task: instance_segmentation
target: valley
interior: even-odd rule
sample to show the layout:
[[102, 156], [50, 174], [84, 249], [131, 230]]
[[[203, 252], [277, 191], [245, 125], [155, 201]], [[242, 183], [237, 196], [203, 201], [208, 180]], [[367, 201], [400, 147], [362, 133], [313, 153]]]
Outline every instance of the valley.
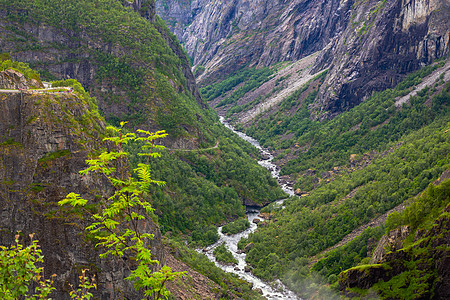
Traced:
[[76, 0], [66, 3], [56, 0], [0, 0], [0, 296], [4, 298], [85, 299], [449, 299], [450, 173], [450, 3], [439, 0], [396, 0], [340, 1], [276, 0], [234, 1], [178, 0]]

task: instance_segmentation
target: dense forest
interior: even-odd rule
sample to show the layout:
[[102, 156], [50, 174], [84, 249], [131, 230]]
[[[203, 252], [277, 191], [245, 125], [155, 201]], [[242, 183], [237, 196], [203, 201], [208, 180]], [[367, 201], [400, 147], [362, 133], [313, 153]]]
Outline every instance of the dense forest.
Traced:
[[[28, 51], [43, 53], [55, 48], [62, 51], [68, 51], [74, 58], [72, 63], [81, 63], [86, 60], [90, 61], [96, 70], [94, 80], [87, 88], [89, 92], [97, 97], [100, 111], [109, 123], [117, 126], [120, 121], [128, 121], [128, 128], [150, 128], [154, 130], [164, 129], [169, 135], [160, 142], [174, 145], [172, 150], [164, 151], [162, 160], [152, 162], [154, 177], [167, 181], [167, 190], [155, 191], [154, 200], [162, 231], [185, 233], [201, 244], [216, 240], [215, 229], [204, 230], [204, 226], [216, 225], [244, 215], [243, 201], [248, 201], [258, 204], [265, 204], [284, 196], [281, 190], [267, 172], [253, 160], [258, 156], [257, 151], [234, 136], [220, 124], [218, 118], [211, 109], [203, 107], [189, 90], [183, 70], [183, 64], [188, 62], [177, 40], [158, 16], [151, 22], [129, 8], [124, 7], [119, 1], [109, 0], [99, 1], [83, 0], [64, 3], [57, 1], [6, 1], [0, 3], [6, 14], [8, 40], [14, 43], [4, 47], [14, 57]], [[63, 32], [69, 36], [69, 41], [78, 44], [79, 48], [68, 48], [61, 44], [44, 42], [25, 30], [31, 24], [45, 24]], [[66, 62], [37, 60], [30, 63], [33, 68], [40, 70], [42, 79], [55, 80], [54, 67]], [[90, 39], [98, 39], [102, 45], [115, 45], [122, 50], [116, 53], [105, 48], [92, 48]], [[140, 161], [130, 148], [132, 165], [136, 165]], [[108, 108], [115, 105], [121, 107], [118, 113], [112, 114]], [[176, 46], [174, 51], [164, 40], [170, 39]], [[58, 80], [57, 85], [73, 85], [72, 81], [62, 82]], [[200, 150], [213, 147], [217, 141], [218, 148], [207, 151]], [[140, 11], [150, 9], [144, 5]], [[113, 87], [121, 92], [112, 92]], [[184, 151], [187, 146], [191, 151]]]
[[[73, 87], [76, 94], [86, 101], [91, 110], [85, 117], [94, 114], [96, 118], [103, 118], [111, 125], [118, 126], [121, 121], [129, 121], [123, 130], [131, 132], [137, 128], [167, 131], [168, 137], [157, 141], [168, 146], [165, 150], [160, 150], [162, 159], [150, 160], [152, 178], [166, 182], [165, 187], [152, 187], [151, 193], [145, 193], [154, 210], [151, 216], [163, 233], [174, 239], [183, 238], [193, 247], [209, 245], [217, 240], [217, 226], [245, 216], [245, 203], [263, 205], [286, 196], [269, 173], [255, 161], [260, 156], [255, 148], [242, 141], [223, 126], [214, 112], [204, 104], [200, 97], [195, 95], [196, 87], [190, 82], [188, 61], [181, 47], [160, 18], [155, 15], [153, 21], [139, 15], [150, 7], [141, 7], [140, 13], [122, 5], [122, 1], [108, 0], [102, 1], [82, 0], [65, 3], [58, 1], [1, 1], [2, 40], [1, 45], [2, 70], [15, 69], [29, 78], [47, 81], [55, 87]], [[185, 261], [217, 283], [226, 295], [228, 290], [250, 299], [258, 296], [249, 288], [242, 290], [243, 283], [234, 276], [225, 274], [212, 264], [207, 264], [204, 258], [192, 258], [193, 252], [186, 249]], [[137, 154], [141, 145], [129, 145], [123, 148], [129, 153], [130, 170], [137, 168], [139, 163], [148, 162]], [[68, 153], [62, 151], [46, 155], [41, 162], [51, 162]], [[57, 53], [54, 58], [48, 59], [48, 53]], [[45, 191], [48, 187], [43, 185], [37, 192]], [[86, 72], [93, 78], [85, 78]], [[91, 130], [98, 130], [94, 125]], [[18, 62], [22, 59], [28, 63]]]
[[[69, 246], [69, 234], [62, 239], [47, 232], [12, 232], [17, 227], [15, 217], [0, 218], [0, 294], [12, 299], [32, 294], [33, 289], [45, 297], [58, 290], [65, 298], [80, 293], [88, 299], [97, 285], [88, 274], [102, 274], [102, 267], [96, 260], [110, 255], [133, 266], [122, 277], [148, 298], [173, 299], [163, 286], [169, 280], [178, 284], [177, 289], [193, 290], [196, 283], [189, 272], [195, 271], [208, 278], [214, 296], [221, 299], [263, 299], [261, 293], [236, 275], [224, 272], [201, 253], [219, 240], [218, 225], [226, 237], [250, 229], [245, 206], [261, 209], [257, 230], [239, 241], [238, 248], [246, 253], [247, 271], [270, 284], [279, 279], [291, 290], [306, 299], [338, 299], [340, 297], [381, 297], [383, 299], [445, 298], [447, 286], [444, 267], [448, 256], [450, 181], [446, 178], [450, 168], [450, 84], [447, 75], [448, 57], [435, 60], [412, 74], [404, 75], [392, 89], [372, 93], [358, 104], [333, 118], [322, 118], [312, 114], [332, 68], [318, 68], [294, 91], [248, 122], [240, 123], [242, 115], [289, 87], [289, 80], [312, 66], [301, 68], [289, 60], [268, 66], [239, 64], [236, 71], [223, 80], [197, 89], [188, 55], [162, 19], [154, 13], [155, 1], [77, 0], [0, 0], [0, 73], [7, 70], [23, 74], [25, 81], [36, 83], [27, 88], [41, 90], [25, 96], [20, 89], [1, 96], [4, 101], [10, 96], [21, 101], [12, 115], [19, 115], [20, 127], [54, 123], [66, 128], [50, 130], [53, 140], [41, 147], [48, 150], [36, 159], [36, 166], [2, 163], [21, 151], [34, 138], [33, 131], [2, 123], [0, 137], [1, 168], [29, 168], [36, 180], [22, 191], [11, 188], [16, 182], [9, 177], [0, 181], [0, 197], [8, 208], [10, 195], [18, 195], [33, 207], [24, 216], [39, 216], [42, 224], [60, 222], [78, 230], [83, 242]], [[281, 206], [273, 203], [288, 196], [269, 172], [257, 163], [262, 153], [221, 124], [217, 112], [273, 154], [283, 181], [291, 184], [297, 195], [286, 199]], [[66, 257], [66, 261], [50, 262], [43, 254], [53, 249], [39, 249], [39, 244], [67, 246], [85, 247], [78, 252], [94, 253], [96, 258], [82, 256], [82, 262]], [[211, 253], [221, 265], [234, 266], [238, 262], [225, 243], [218, 243]], [[166, 256], [186, 265], [185, 271], [173, 272], [165, 267], [151, 267]], [[63, 269], [68, 260], [72, 263], [69, 277], [49, 277], [40, 266]], [[58, 190], [45, 180], [55, 174], [70, 183]], [[12, 262], [26, 270], [23, 276], [11, 276], [7, 266]], [[37, 107], [46, 113], [42, 115], [22, 116], [23, 108]], [[74, 171], [60, 161], [76, 158], [83, 167]], [[44, 81], [56, 89], [54, 95], [40, 89]], [[264, 86], [271, 87], [253, 98], [247, 96]], [[288, 67], [297, 66], [296, 72], [281, 76]], [[194, 74], [201, 75], [205, 67], [195, 66]], [[21, 141], [8, 136], [20, 131]], [[68, 139], [73, 145], [63, 148]]]
[[[385, 226], [369, 228], [350, 242], [334, 250], [321, 254], [326, 249], [336, 244], [355, 229], [371, 221], [422, 192], [449, 167], [450, 142], [448, 133], [450, 118], [448, 107], [450, 98], [450, 85], [440, 77], [431, 85], [421, 90], [405, 104], [396, 107], [396, 100], [407, 94], [428, 75], [446, 63], [442, 61], [410, 75], [394, 89], [375, 94], [358, 106], [330, 121], [320, 123], [309, 120], [308, 104], [316, 95], [322, 78], [316, 78], [279, 104], [279, 110], [268, 116], [262, 114], [258, 120], [246, 129], [247, 133], [257, 138], [267, 147], [279, 153], [278, 160], [289, 157], [281, 167], [282, 172], [297, 180], [295, 186], [304, 196], [294, 197], [285, 202], [286, 209], [267, 207], [262, 211], [275, 213], [274, 221], [269, 221], [240, 245], [253, 243], [254, 247], [247, 253], [247, 261], [254, 267], [253, 272], [264, 279], [282, 278], [292, 288], [305, 295], [316, 292], [314, 285], [328, 283], [333, 289], [338, 290], [338, 277], [341, 271], [369, 261], [368, 241], [377, 241], [385, 231]], [[439, 205], [428, 204], [424, 207], [419, 200], [405, 210], [403, 219], [394, 214], [388, 219], [387, 228], [419, 222], [413, 218], [426, 218], [433, 209], [432, 222], [449, 202], [445, 195]], [[333, 293], [322, 290], [322, 297], [332, 297]], [[315, 88], [308, 88], [316, 81]], [[301, 97], [308, 90], [309, 95]], [[317, 261], [316, 256], [324, 257]], [[286, 135], [293, 136], [285, 140]], [[397, 293], [402, 293], [400, 286]]]

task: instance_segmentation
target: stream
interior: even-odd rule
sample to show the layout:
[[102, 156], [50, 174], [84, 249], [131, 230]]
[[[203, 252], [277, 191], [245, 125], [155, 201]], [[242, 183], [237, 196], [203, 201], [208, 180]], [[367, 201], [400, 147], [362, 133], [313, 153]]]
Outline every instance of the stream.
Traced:
[[[269, 284], [263, 281], [249, 272], [245, 272], [246, 263], [245, 258], [246, 254], [238, 252], [237, 244], [241, 238], [246, 237], [257, 229], [257, 225], [253, 221], [258, 215], [260, 211], [256, 208], [247, 208], [247, 216], [250, 223], [250, 228], [240, 233], [229, 236], [222, 234], [222, 227], [217, 228], [220, 238], [216, 243], [206, 248], [204, 254], [219, 267], [225, 271], [237, 274], [240, 277], [253, 284], [253, 289], [260, 289], [264, 297], [270, 300], [289, 300], [300, 299], [291, 291], [287, 289], [285, 285], [278, 280]], [[238, 135], [239, 137], [255, 146], [261, 153], [264, 159], [258, 162], [262, 166], [269, 170], [274, 178], [279, 182], [280, 177], [278, 168], [272, 163], [273, 155], [269, 152], [261, 147], [258, 141], [242, 133], [235, 130], [230, 124], [226, 123], [223, 117], [220, 117], [220, 121], [229, 129]], [[212, 251], [223, 242], [232, 253], [235, 258], [239, 264], [227, 266], [216, 261]], [[294, 195], [294, 191], [288, 185], [284, 183], [280, 185], [285, 192], [290, 195]], [[276, 202], [282, 207], [284, 200], [280, 200]]]

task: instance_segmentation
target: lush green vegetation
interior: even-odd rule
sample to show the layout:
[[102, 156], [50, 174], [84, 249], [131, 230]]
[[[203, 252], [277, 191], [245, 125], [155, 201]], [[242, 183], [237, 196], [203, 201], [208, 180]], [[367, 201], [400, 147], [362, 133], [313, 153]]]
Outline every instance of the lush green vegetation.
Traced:
[[11, 59], [10, 55], [6, 53], [2, 53], [1, 55], [0, 53], [0, 71], [3, 71], [8, 69], [12, 69], [17, 71], [21, 73], [28, 79], [34, 79], [40, 82], [40, 74], [34, 70], [30, 68], [30, 66], [26, 63], [15, 61]]
[[[366, 168], [337, 178], [332, 182], [317, 189], [310, 196], [291, 200], [286, 203], [286, 209], [279, 214], [277, 222], [261, 229], [249, 238], [256, 246], [247, 254], [247, 260], [257, 267], [261, 264], [261, 270], [265, 269], [265, 257], [275, 253], [280, 256], [281, 262], [295, 261], [297, 257], [311, 256], [335, 244], [355, 228], [367, 222], [377, 215], [383, 213], [420, 192], [443, 171], [450, 166], [450, 162], [448, 157], [450, 141], [448, 136], [444, 131], [448, 126], [448, 121], [439, 121], [411, 135], [404, 139], [405, 145], [390, 155], [374, 161]], [[355, 190], [354, 197], [341, 201], [343, 197]], [[278, 235], [277, 239], [269, 238]], [[264, 275], [270, 278], [269, 274]]]
[[224, 263], [227, 264], [236, 264], [238, 263], [226, 246], [225, 243], [222, 243], [222, 244], [215, 248], [213, 252], [213, 254], [218, 262]]
[[[126, 257], [125, 262], [133, 262], [126, 267], [131, 271], [125, 279], [133, 284], [136, 290], [141, 291], [147, 299], [167, 299], [170, 293], [165, 287], [165, 283], [171, 281], [185, 273], [181, 272], [172, 272], [168, 266], [164, 266], [158, 271], [151, 271], [151, 265], [160, 263], [152, 257], [149, 245], [155, 234], [146, 231], [145, 227], [140, 226], [141, 222], [149, 218], [152, 214], [154, 209], [145, 199], [151, 185], [164, 186], [165, 182], [152, 179], [150, 172], [150, 165], [141, 163], [133, 170], [134, 176], [128, 172], [127, 167], [124, 162], [130, 154], [119, 148], [123, 145], [140, 141], [144, 142], [139, 155], [147, 158], [160, 157], [159, 153], [152, 151], [162, 147], [155, 145], [155, 140], [168, 136], [163, 132], [153, 133], [138, 129], [136, 133], [127, 133], [123, 132], [124, 121], [120, 128], [108, 127], [113, 133], [113, 137], [106, 137], [103, 141], [109, 141], [115, 144], [117, 149], [102, 152], [96, 157], [86, 160], [88, 167], [79, 172], [83, 175], [99, 173], [106, 178], [114, 189], [112, 195], [103, 203], [92, 203], [73, 192], [67, 195], [65, 199], [58, 202], [59, 205], [78, 209], [66, 211], [69, 216], [77, 215], [81, 217], [90, 216], [91, 222], [85, 229], [86, 234], [94, 241], [95, 248], [101, 249], [100, 257], [116, 256], [121, 258]], [[92, 212], [91, 204], [95, 204], [98, 211]], [[98, 199], [103, 197], [99, 195], [92, 195]]]
[[[367, 257], [368, 249], [368, 242], [371, 238], [373, 247], [385, 231], [383, 227], [377, 227], [375, 228], [368, 228], [360, 235], [347, 244], [341, 247], [327, 253], [325, 258], [322, 259], [313, 265], [312, 270], [318, 272], [322, 277], [327, 278], [330, 284], [337, 282], [339, 273], [343, 270], [350, 268], [357, 264], [361, 263]], [[299, 272], [296, 276], [308, 274], [308, 270], [303, 267], [303, 270], [290, 271], [293, 272]]]
[[419, 226], [424, 227], [429, 227], [440, 214], [450, 201], [450, 181], [448, 180], [437, 187], [433, 185], [430, 185], [425, 192], [412, 203], [401, 213], [395, 212], [389, 215], [386, 224], [386, 230], [389, 231], [404, 225], [408, 225], [412, 231], [416, 231]]
[[[409, 236], [402, 243], [401, 249], [386, 249], [386, 260], [384, 264], [384, 272], [380, 274], [379, 282], [372, 282], [372, 289], [378, 292], [381, 299], [416, 299], [433, 297], [439, 281], [443, 280], [437, 270], [445, 263], [443, 259], [448, 251], [448, 228], [450, 205], [450, 180], [446, 180], [438, 186], [430, 185], [423, 194], [412, 200], [411, 205], [406, 208], [404, 212], [390, 215], [387, 222], [387, 231], [402, 226], [409, 226]], [[371, 272], [373, 265], [363, 265], [341, 273], [341, 280], [345, 280], [349, 271]], [[360, 289], [356, 291], [360, 294], [366, 294], [368, 290]]]
[[[268, 80], [269, 80], [273, 72], [270, 68], [264, 68], [260, 69], [252, 68], [253, 69], [244, 68], [230, 76], [226, 79], [218, 83], [202, 88], [201, 92], [204, 98], [208, 101], [224, 96], [217, 106], [218, 107], [234, 103], [241, 97], [250, 91], [258, 87]], [[231, 91], [234, 91], [229, 95], [226, 94]]]
[[245, 230], [249, 228], [250, 226], [250, 224], [247, 218], [243, 218], [238, 220], [237, 220], [227, 224], [222, 227], [222, 233], [229, 235], [234, 234], [236, 234]]
[[[203, 246], [213, 243], [218, 239], [217, 228], [209, 225], [221, 223], [244, 216], [245, 210], [242, 204], [242, 199], [250, 199], [258, 203], [267, 203], [282, 198], [284, 194], [269, 173], [257, 164], [253, 158], [258, 156], [257, 150], [249, 144], [242, 141], [235, 135], [218, 123], [210, 129], [219, 136], [219, 145], [217, 149], [202, 151], [162, 151], [162, 160], [156, 160], [151, 162], [153, 177], [167, 181], [166, 190], [155, 190], [152, 196], [155, 209], [163, 233], [168, 231], [189, 234], [188, 241], [194, 245]], [[134, 165], [143, 159], [133, 154], [130, 158], [130, 162]]]
[[[38, 241], [33, 238], [33, 234], [30, 235], [31, 243], [26, 247], [19, 242], [20, 234], [16, 234], [15, 239], [15, 244], [8, 247], [0, 245], [0, 296], [4, 299], [10, 300], [19, 299], [46, 299], [55, 288], [53, 286], [53, 279], [45, 279], [44, 272], [44, 268], [38, 266], [43, 260], [42, 250], [39, 248]], [[35, 290], [30, 289], [30, 283], [36, 284]]]
[[[310, 269], [307, 259], [334, 245], [353, 230], [421, 192], [445, 170], [450, 167], [450, 137], [448, 133], [450, 118], [448, 107], [450, 98], [450, 84], [439, 79], [433, 85], [421, 91], [400, 109], [395, 106], [396, 97], [405, 95], [427, 75], [437, 68], [438, 63], [409, 76], [394, 89], [375, 94], [360, 105], [330, 121], [322, 123], [311, 121], [307, 106], [315, 97], [318, 89], [306, 86], [280, 104], [280, 110], [265, 118], [261, 117], [247, 132], [261, 140], [266, 146], [278, 149], [290, 149], [295, 157], [282, 168], [284, 174], [298, 174], [297, 188], [311, 191], [309, 196], [285, 200], [286, 209], [275, 211], [276, 219], [249, 236], [248, 240], [240, 244], [253, 242], [255, 246], [248, 252], [246, 260], [253, 266], [256, 275], [266, 279], [281, 278], [293, 288], [317, 276], [322, 278], [322, 282], [335, 283], [341, 268], [349, 268], [365, 261], [368, 239], [378, 239], [384, 229], [369, 229], [350, 243], [328, 253]], [[410, 212], [407, 217], [392, 216], [388, 224], [398, 225], [419, 217]], [[431, 202], [423, 209], [425, 216], [429, 211], [434, 217], [439, 211], [437, 203]], [[293, 134], [292, 140], [282, 140], [281, 137], [289, 133]], [[370, 157], [370, 162], [363, 164], [357, 164], [364, 157]], [[319, 76], [308, 84], [316, 83], [322, 81]], [[350, 155], [355, 153], [353, 163], [349, 163]], [[309, 95], [301, 95], [308, 91]]]
[[[446, 114], [446, 104], [448, 97], [449, 84], [447, 84], [444, 91], [435, 96], [436, 87], [443, 84], [437, 81], [433, 86], [422, 91], [400, 110], [395, 107], [396, 97], [402, 96], [410, 92], [411, 87], [421, 82], [422, 78], [429, 74], [443, 63], [427, 67], [409, 76], [393, 90], [388, 90], [376, 94], [353, 109], [344, 113], [330, 121], [319, 123], [310, 120], [310, 113], [307, 106], [316, 98], [317, 91], [312, 91], [301, 104], [297, 101], [308, 88], [304, 87], [280, 104], [280, 110], [266, 118], [261, 117], [249, 127], [246, 133], [256, 138], [265, 147], [276, 149], [284, 149], [291, 148], [297, 155], [282, 168], [282, 174], [289, 174], [302, 172], [312, 167], [318, 172], [330, 170], [334, 167], [346, 164], [351, 154], [363, 154], [371, 150], [384, 151], [390, 147], [392, 142], [397, 141], [402, 137], [423, 127]], [[293, 133], [293, 138], [282, 141], [281, 136]], [[433, 95], [431, 105], [425, 105], [425, 101]], [[298, 108], [293, 114], [289, 111], [294, 107]], [[295, 187], [303, 187], [299, 185]]]
[[[154, 176], [167, 182], [167, 188], [163, 191], [154, 191], [152, 199], [163, 233], [170, 231], [189, 235], [195, 245], [206, 245], [217, 240], [217, 231], [210, 226], [230, 221], [244, 215], [242, 202], [249, 199], [258, 203], [266, 203], [284, 196], [269, 174], [252, 159], [258, 155], [256, 150], [234, 136], [220, 124], [212, 110], [201, 108], [196, 98], [188, 90], [182, 68], [186, 65], [181, 47], [159, 16], [153, 24], [130, 9], [123, 7], [120, 0], [78, 0], [65, 3], [54, 0], [38, 1], [0, 0], [0, 8], [5, 11], [9, 23], [13, 25], [9, 37], [16, 47], [10, 54], [32, 48], [38, 52], [48, 48], [59, 50], [62, 45], [40, 43], [25, 30], [25, 26], [45, 24], [68, 33], [70, 43], [76, 43], [76, 47], [63, 48], [71, 53], [75, 60], [87, 54], [89, 63], [96, 69], [96, 82], [90, 88], [90, 92], [101, 100], [102, 107], [119, 106], [118, 114], [104, 116], [111, 124], [118, 125], [123, 119], [131, 122], [127, 125], [165, 129], [168, 133], [170, 142], [191, 144], [192, 149], [212, 147], [219, 138], [220, 144], [217, 150], [184, 152], [180, 151], [164, 151], [162, 160], [151, 162]], [[72, 80], [52, 82], [54, 86], [73, 86], [76, 92], [89, 103], [92, 112], [97, 111], [96, 99], [85, 92], [79, 83]], [[95, 49], [89, 48], [92, 39], [104, 45], [113, 45], [119, 49], [115, 54], [101, 50], [106, 47]], [[130, 161], [134, 167], [142, 160], [136, 154], [138, 149], [129, 149], [131, 154]], [[46, 70], [47, 64], [36, 62], [35, 66]], [[99, 91], [99, 85], [106, 87], [106, 91]]]
[[[266, 203], [285, 196], [269, 173], [256, 163], [259, 152], [251, 145], [242, 141], [221, 125], [211, 111], [201, 112], [204, 118], [201, 126], [205, 133], [196, 148], [191, 151], [160, 150], [162, 159], [148, 161], [146, 157], [138, 154], [143, 145], [139, 142], [121, 145], [127, 151], [131, 169], [139, 169], [139, 163], [147, 163], [151, 165], [153, 178], [166, 181], [166, 188], [150, 187], [150, 192], [144, 192], [142, 197], [156, 209], [150, 215], [161, 227], [164, 234], [172, 230], [172, 236], [178, 236], [181, 232], [193, 246], [206, 246], [218, 240], [217, 225], [244, 216], [245, 210], [242, 204], [243, 199], [249, 199], [258, 203]], [[41, 118], [46, 122], [63, 122], [83, 137], [78, 141], [83, 144], [103, 137], [105, 133], [99, 122], [102, 118], [98, 111], [96, 98], [90, 96], [76, 79], [53, 81], [52, 85], [56, 87], [72, 86], [75, 93], [54, 96], [44, 94], [34, 103], [49, 114]], [[217, 270], [211, 271], [212, 266], [206, 266], [204, 273], [214, 279], [228, 292], [228, 286], [236, 286], [234, 293], [247, 299], [258, 299], [248, 285], [244, 286], [243, 281], [232, 276], [225, 276]], [[51, 164], [52, 160], [71, 155], [70, 151], [62, 150], [50, 153], [40, 160], [40, 164]], [[55, 105], [59, 105], [64, 113], [58, 120], [52, 113]], [[208, 258], [204, 257], [186, 261], [195, 265]], [[37, 184], [31, 192], [40, 191], [45, 187]], [[73, 113], [74, 107], [86, 112], [80, 115]], [[26, 122], [31, 123], [35, 121], [35, 116]], [[140, 180], [139, 176], [135, 175], [134, 180]], [[212, 146], [219, 140], [217, 148]], [[7, 141], [8, 145], [15, 141]], [[246, 293], [254, 296], [245, 296]]]
[[[188, 91], [182, 68], [188, 66], [188, 61], [174, 35], [170, 33], [163, 21], [157, 16], [155, 22], [149, 22], [131, 9], [123, 7], [121, 0], [80, 0], [65, 2], [54, 0], [39, 1], [1, 0], [0, 6], [9, 25], [5, 29], [5, 38], [12, 46], [11, 55], [24, 51], [34, 51], [39, 54], [49, 51], [68, 51], [70, 58], [53, 61], [51, 64], [76, 63], [89, 64], [95, 72], [96, 83], [90, 85], [90, 91], [101, 99], [107, 106], [120, 104], [120, 113], [113, 115], [105, 115], [107, 120], [116, 125], [122, 120], [130, 121], [130, 125], [148, 126], [149, 118], [174, 136], [183, 135], [190, 129], [200, 127], [197, 117], [200, 109], [194, 96]], [[63, 43], [40, 41], [27, 30], [28, 26], [37, 26], [43, 24], [56, 28], [52, 32], [58, 32], [68, 40]], [[55, 77], [47, 71], [51, 63], [43, 61], [33, 61], [33, 68], [44, 70], [47, 79]], [[90, 46], [94, 42], [101, 45], [95, 49]], [[109, 51], [111, 45], [118, 51]], [[107, 91], [101, 90], [100, 86], [107, 87]], [[171, 47], [175, 48], [176, 55]]]
[[193, 269], [206, 276], [218, 284], [219, 284], [222, 289], [221, 294], [226, 300], [228, 298], [227, 294], [229, 292], [241, 299], [263, 299], [263, 297], [257, 292], [252, 289], [249, 283], [241, 279], [235, 274], [225, 272], [219, 268], [204, 255], [199, 253], [192, 249], [185, 246], [183, 241], [176, 239], [171, 239], [169, 242], [172, 249], [179, 254], [178, 258], [193, 268]]

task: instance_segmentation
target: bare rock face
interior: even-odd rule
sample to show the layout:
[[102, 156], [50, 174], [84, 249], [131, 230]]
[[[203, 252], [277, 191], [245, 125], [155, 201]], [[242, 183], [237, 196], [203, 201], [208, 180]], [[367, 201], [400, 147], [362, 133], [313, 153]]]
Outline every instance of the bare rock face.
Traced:
[[[15, 232], [21, 231], [24, 237], [20, 242], [28, 244], [27, 235], [34, 232], [44, 254], [45, 277], [49, 278], [52, 274], [57, 274], [55, 285], [57, 290], [51, 297], [55, 299], [69, 299], [70, 284], [76, 285], [82, 268], [90, 269], [89, 274], [96, 274], [98, 289], [93, 293], [95, 297], [103, 299], [135, 299], [139, 296], [130, 283], [123, 281], [127, 274], [125, 262], [114, 258], [100, 259], [90, 240], [83, 235], [84, 228], [89, 220], [85, 220], [68, 216], [59, 211], [57, 202], [65, 198], [68, 193], [75, 192], [94, 202], [99, 200], [92, 195], [98, 195], [102, 198], [107, 197], [113, 190], [102, 177], [80, 175], [79, 171], [86, 167], [85, 160], [93, 150], [111, 146], [101, 142], [105, 132], [105, 123], [96, 115], [91, 112], [87, 103], [74, 94], [62, 94], [21, 92], [23, 93], [0, 93], [0, 177], [0, 245], [12, 245]], [[143, 224], [149, 232], [154, 232], [155, 236], [152, 246], [152, 252], [156, 259], [164, 261], [159, 228], [150, 219]]]
[[378, 91], [393, 87], [409, 73], [418, 69], [449, 53], [450, 25], [450, 1], [432, 0], [418, 0], [406, 1], [402, 0], [380, 1], [370, 1], [356, 2], [350, 12], [350, 20], [344, 32], [323, 50], [322, 54], [316, 63], [316, 68], [321, 69], [325, 67], [331, 68], [324, 83], [320, 90], [318, 100], [314, 103], [312, 116], [316, 119], [332, 118], [341, 112], [353, 107], [361, 102], [374, 91]]
[[43, 83], [35, 79], [28, 79], [21, 73], [12, 69], [8, 69], [0, 72], [0, 89], [24, 89], [29, 87], [36, 88], [44, 88]]
[[410, 72], [414, 71], [438, 58], [448, 56], [450, 33], [450, 1], [435, 0], [339, 1], [282, 0], [270, 1], [265, 0], [249, 1], [240, 0], [226, 1], [209, 1], [203, 0], [191, 1], [190, 8], [184, 0], [159, 0], [157, 6], [177, 7], [176, 14], [159, 8], [158, 13], [172, 25], [172, 29], [186, 48], [188, 53], [194, 59], [194, 67], [204, 66], [205, 70], [197, 79], [200, 85], [205, 85], [224, 79], [229, 74], [243, 67], [269, 66], [281, 61], [295, 61], [321, 50], [321, 54], [312, 68], [316, 71], [330, 69], [325, 82], [320, 90], [318, 100], [311, 106], [313, 118], [321, 120], [332, 118], [338, 114], [360, 103], [373, 92], [393, 87]]
[[[194, 60], [194, 66], [202, 65], [206, 67], [205, 75], [198, 77], [200, 84], [207, 84], [215, 80], [220, 79], [244, 66], [267, 66], [280, 61], [297, 60], [321, 49], [327, 45], [334, 36], [343, 29], [347, 17], [345, 14], [350, 4], [348, 2], [332, 1], [311, 1], [307, 0], [293, 1], [280, 0], [274, 1], [261, 0], [253, 1], [236, 0], [232, 1], [205, 1], [199, 0], [191, 2], [191, 14], [192, 22], [183, 30], [174, 30], [178, 37], [185, 46], [189, 54]], [[173, 5], [181, 1], [162, 1]], [[183, 19], [177, 22], [183, 26]]]
[[177, 37], [181, 37], [186, 26], [191, 23], [197, 12], [198, 14], [198, 9], [196, 9], [196, 3], [199, 1], [182, 0], [176, 1], [156, 0], [156, 12], [166, 23], [171, 30], [171, 31], [175, 33]]
[[403, 240], [408, 236], [409, 232], [409, 226], [403, 226], [393, 230], [386, 235], [381, 238], [377, 246], [372, 255], [371, 263], [378, 263], [382, 262], [385, 255], [385, 251], [389, 248], [391, 252], [401, 248], [403, 244]]

